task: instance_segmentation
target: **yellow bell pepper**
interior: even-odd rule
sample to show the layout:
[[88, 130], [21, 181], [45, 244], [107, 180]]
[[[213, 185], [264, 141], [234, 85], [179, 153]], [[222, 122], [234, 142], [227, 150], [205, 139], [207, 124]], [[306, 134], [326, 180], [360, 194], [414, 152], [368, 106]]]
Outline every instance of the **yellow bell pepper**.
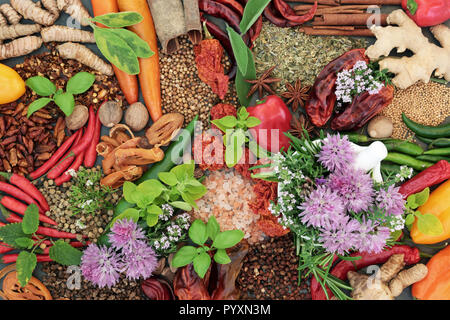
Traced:
[[422, 206], [417, 209], [423, 214], [432, 214], [439, 218], [444, 230], [443, 234], [436, 236], [431, 236], [421, 233], [418, 229], [416, 220], [411, 230], [411, 237], [415, 244], [433, 244], [448, 240], [450, 237], [450, 180], [448, 180], [431, 193], [431, 194], [427, 202]]
[[0, 64], [0, 104], [4, 104], [16, 101], [18, 99], [25, 93], [26, 89], [25, 83], [17, 72], [11, 68], [3, 64]]

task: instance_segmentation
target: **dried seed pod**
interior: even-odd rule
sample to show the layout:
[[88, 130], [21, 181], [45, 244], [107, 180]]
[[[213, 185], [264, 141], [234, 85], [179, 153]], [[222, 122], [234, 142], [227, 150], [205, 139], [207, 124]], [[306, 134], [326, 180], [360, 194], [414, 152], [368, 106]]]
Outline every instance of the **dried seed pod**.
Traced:
[[84, 126], [87, 122], [89, 117], [89, 111], [87, 107], [83, 105], [76, 105], [71, 115], [67, 117], [65, 121], [66, 125], [69, 130], [77, 130]]
[[[131, 139], [134, 139], [135, 137], [133, 133], [130, 128], [126, 125], [122, 124], [117, 124], [110, 130], [109, 135], [109, 137], [117, 141], [119, 145], [120, 145]], [[129, 135], [126, 133], [128, 131]]]
[[145, 128], [149, 120], [149, 114], [145, 105], [139, 102], [138, 102], [131, 104], [127, 109], [125, 113], [125, 123], [134, 131], [139, 131]]
[[146, 136], [148, 140], [151, 145], [160, 146], [165, 146], [169, 144], [173, 137], [177, 135], [182, 126], [184, 122], [184, 116], [178, 113], [169, 113], [164, 115], [153, 124], [146, 132]]
[[123, 114], [123, 112], [119, 104], [115, 101], [107, 101], [100, 106], [99, 113], [99, 118], [101, 123], [105, 126], [110, 128], [117, 124], [121, 121]]

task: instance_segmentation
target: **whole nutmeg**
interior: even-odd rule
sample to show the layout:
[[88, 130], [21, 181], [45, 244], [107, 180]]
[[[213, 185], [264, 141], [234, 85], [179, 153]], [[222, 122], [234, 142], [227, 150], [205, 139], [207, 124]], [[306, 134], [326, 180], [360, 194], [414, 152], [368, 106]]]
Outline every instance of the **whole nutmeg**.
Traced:
[[66, 117], [65, 121], [66, 123], [66, 127], [70, 130], [77, 130], [84, 126], [88, 120], [89, 116], [89, 111], [87, 107], [83, 105], [76, 105], [71, 115], [67, 117]]
[[112, 127], [120, 122], [122, 118], [123, 114], [121, 107], [117, 102], [113, 101], [107, 101], [100, 106], [99, 113], [99, 118], [102, 125], [108, 127]]
[[370, 137], [379, 139], [382, 138], [387, 138], [391, 136], [393, 132], [393, 125], [392, 121], [388, 118], [384, 116], [377, 116], [370, 121], [367, 128], [368, 133]]
[[131, 104], [127, 109], [125, 113], [125, 123], [134, 131], [139, 131], [145, 128], [149, 120], [149, 114], [146, 107], [142, 103], [138, 102]]

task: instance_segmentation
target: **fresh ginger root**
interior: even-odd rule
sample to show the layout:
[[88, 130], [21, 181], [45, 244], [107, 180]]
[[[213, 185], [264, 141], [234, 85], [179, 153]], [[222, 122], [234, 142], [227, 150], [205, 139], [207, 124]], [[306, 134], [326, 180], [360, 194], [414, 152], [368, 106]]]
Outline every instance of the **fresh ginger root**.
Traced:
[[432, 44], [423, 34], [421, 28], [416, 25], [414, 21], [409, 18], [403, 10], [399, 9], [392, 12], [387, 19], [388, 24], [394, 24], [399, 26], [390, 26], [384, 27], [376, 26], [372, 26], [371, 30], [377, 39], [376, 43], [367, 49], [366, 54], [371, 60], [376, 60], [383, 56], [387, 57], [393, 48], [397, 48], [397, 52], [402, 53], [408, 48], [415, 54], [411, 57], [405, 57], [399, 58], [389, 57], [380, 61], [380, 69], [387, 69], [396, 75], [392, 81], [394, 85], [401, 89], [405, 89], [419, 81], [428, 83], [434, 71], [436, 77], [443, 77], [450, 82], [450, 29], [442, 24], [429, 28], [437, 40], [441, 43], [442, 47]]
[[363, 275], [353, 271], [349, 271], [347, 275], [350, 283], [353, 289], [352, 296], [355, 300], [392, 300], [401, 294], [404, 289], [421, 280], [427, 275], [428, 269], [424, 264], [417, 264], [411, 268], [400, 272], [403, 268], [405, 264], [403, 254], [394, 254], [389, 259], [374, 276]]
[[67, 59], [72, 59], [76, 60], [101, 73], [107, 75], [112, 76], [114, 73], [113, 69], [110, 64], [107, 63], [97, 56], [90, 50], [86, 47], [80, 44], [68, 42], [58, 46], [57, 47], [61, 57]]
[[55, 16], [59, 16], [60, 12], [60, 11], [58, 8], [56, 0], [41, 0], [42, 4], [51, 14]]
[[38, 49], [42, 46], [42, 40], [40, 37], [32, 36], [26, 36], [28, 37], [19, 38], [12, 41], [6, 44], [0, 45], [0, 60], [26, 55]]
[[15, 24], [17, 25], [4, 26], [0, 27], [0, 40], [10, 39], [14, 39], [19, 37], [33, 34], [41, 31], [41, 26], [37, 24]]
[[93, 33], [91, 32], [58, 25], [47, 27], [42, 29], [41, 34], [42, 38], [44, 42], [78, 42], [95, 43], [95, 38]]
[[0, 13], [0, 27], [7, 26], [8, 24], [8, 23], [5, 17]]
[[25, 19], [31, 20], [39, 24], [48, 26], [54, 24], [58, 17], [58, 15], [54, 15], [48, 11], [37, 6], [33, 1], [29, 0], [11, 0], [11, 4], [14, 9], [21, 14], [22, 14]]
[[85, 26], [89, 25], [89, 20], [91, 17], [89, 13], [80, 0], [57, 0], [57, 6], [59, 10], [64, 11], [77, 21], [83, 26]]
[[14, 25], [19, 23], [22, 18], [17, 12], [10, 4], [2, 4], [0, 7], [0, 11], [6, 18], [10, 24]]

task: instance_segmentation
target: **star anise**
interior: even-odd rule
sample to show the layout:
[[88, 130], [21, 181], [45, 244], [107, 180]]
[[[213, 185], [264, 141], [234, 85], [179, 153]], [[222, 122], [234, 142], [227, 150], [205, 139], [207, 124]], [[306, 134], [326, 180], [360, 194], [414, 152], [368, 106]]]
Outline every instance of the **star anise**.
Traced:
[[263, 97], [263, 90], [273, 95], [275, 95], [275, 93], [271, 87], [270, 86], [271, 83], [273, 83], [281, 81], [281, 79], [277, 78], [270, 78], [270, 75], [272, 72], [276, 67], [275, 65], [264, 72], [259, 79], [255, 80], [244, 80], [247, 82], [253, 85], [250, 90], [247, 96], [248, 99], [251, 96], [258, 90], [259, 95], [259, 99]]
[[300, 138], [304, 138], [304, 133], [303, 129], [307, 131], [308, 134], [315, 133], [316, 128], [311, 123], [306, 116], [302, 113], [301, 112], [299, 116], [298, 117], [294, 115], [292, 119], [291, 124], [292, 129], [290, 131], [291, 134]]
[[303, 109], [304, 108], [306, 100], [308, 99], [308, 93], [311, 87], [309, 86], [302, 87], [300, 78], [295, 83], [294, 87], [290, 83], [286, 83], [286, 87], [288, 91], [281, 94], [282, 97], [289, 99], [287, 103], [288, 104], [292, 104], [292, 109], [295, 113], [300, 105]]

